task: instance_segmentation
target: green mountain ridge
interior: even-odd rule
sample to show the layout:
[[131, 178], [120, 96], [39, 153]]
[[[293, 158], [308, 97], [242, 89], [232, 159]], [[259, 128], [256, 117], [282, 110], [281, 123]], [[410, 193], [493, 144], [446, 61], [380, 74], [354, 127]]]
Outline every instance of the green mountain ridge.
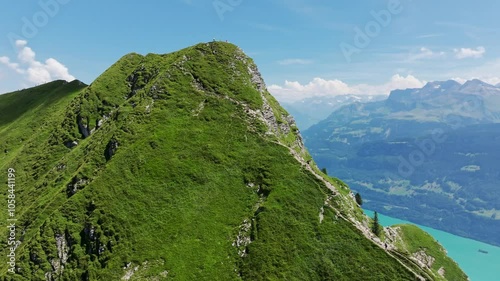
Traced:
[[[370, 221], [356, 204], [348, 187], [340, 181], [321, 173], [304, 147], [294, 120], [267, 91], [256, 65], [236, 46], [221, 41], [200, 44], [169, 54], [127, 54], [88, 86], [78, 81], [57, 81], [22, 91], [0, 95], [1, 169], [15, 176], [15, 211], [1, 213], [0, 221], [15, 218], [15, 239], [21, 242], [13, 251], [7, 239], [1, 242], [1, 280], [467, 280], [466, 276], [433, 240], [408, 238], [396, 228], [385, 228], [380, 239], [370, 234]], [[432, 264], [420, 265], [419, 260], [434, 254]], [[12, 251], [16, 254], [14, 268], [7, 262]], [[422, 230], [414, 230], [411, 237], [426, 237]], [[8, 228], [0, 228], [4, 237], [13, 236]], [[10, 192], [3, 188], [2, 195], [6, 202]], [[407, 239], [422, 241], [412, 245]], [[391, 246], [384, 250], [384, 242]]]

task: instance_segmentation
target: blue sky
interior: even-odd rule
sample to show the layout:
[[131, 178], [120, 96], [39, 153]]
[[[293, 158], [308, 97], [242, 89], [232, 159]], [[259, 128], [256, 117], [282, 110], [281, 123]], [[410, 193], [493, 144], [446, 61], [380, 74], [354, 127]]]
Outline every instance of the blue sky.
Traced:
[[391, 89], [422, 86], [426, 81], [454, 79], [461, 81], [473, 78], [479, 78], [494, 84], [500, 83], [500, 1], [488, 0], [477, 2], [458, 0], [372, 0], [334, 1], [318, 0], [172, 0], [129, 1], [65, 0], [10, 1], [3, 0], [0, 14], [0, 92], [10, 91], [59, 78], [68, 79], [75, 77], [90, 84], [98, 75], [126, 53], [167, 53], [201, 42], [210, 41], [214, 38], [229, 41], [238, 45], [256, 61], [271, 92], [283, 101], [317, 95], [362, 94], [387, 94]]

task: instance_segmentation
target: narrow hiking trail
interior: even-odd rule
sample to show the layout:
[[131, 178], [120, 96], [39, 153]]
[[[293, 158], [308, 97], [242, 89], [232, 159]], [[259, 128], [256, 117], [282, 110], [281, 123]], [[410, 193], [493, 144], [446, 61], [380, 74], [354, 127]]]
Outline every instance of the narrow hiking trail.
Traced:
[[[390, 256], [396, 260], [409, 271], [412, 272], [419, 281], [434, 280], [427, 274], [426, 278], [417, 273], [414, 269], [410, 267], [401, 260], [402, 259], [412, 262], [409, 258], [403, 256], [403, 255], [386, 248], [385, 243], [380, 240], [377, 236], [374, 236], [368, 228], [354, 218], [346, 218], [340, 211], [329, 205], [335, 211], [337, 216], [348, 222], [352, 223], [355, 227], [363, 233], [363, 235], [383, 250]], [[312, 167], [311, 164], [304, 160], [304, 158], [292, 148], [280, 142], [277, 143], [281, 145], [287, 147], [294, 158], [306, 168], [310, 172], [318, 179], [322, 181], [328, 189], [332, 191], [333, 197], [340, 196], [344, 197], [344, 199], [348, 200], [350, 199], [340, 193], [335, 186], [328, 181], [321, 175], [316, 172]], [[327, 202], [332, 199], [329, 195], [325, 202]], [[322, 220], [322, 213], [320, 213], [320, 224]]]

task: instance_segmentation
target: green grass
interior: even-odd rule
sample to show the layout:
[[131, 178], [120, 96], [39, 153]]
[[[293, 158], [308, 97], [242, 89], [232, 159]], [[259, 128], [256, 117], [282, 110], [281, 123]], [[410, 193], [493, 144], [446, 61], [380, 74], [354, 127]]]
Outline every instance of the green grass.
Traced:
[[[0, 266], [4, 280], [44, 280], [48, 271], [58, 280], [120, 280], [128, 269], [139, 267], [130, 280], [159, 280], [154, 278], [180, 280], [414, 280], [414, 276], [395, 259], [369, 241], [349, 222], [337, 217], [332, 209], [326, 208], [323, 222], [319, 223], [319, 213], [329, 192], [325, 185], [295, 160], [287, 147], [276, 143], [276, 136], [266, 136], [267, 129], [262, 122], [246, 113], [246, 108], [259, 109], [263, 103], [261, 95], [252, 83], [248, 68], [254, 63], [234, 45], [219, 42], [196, 45], [172, 54], [143, 56], [136, 54], [126, 55], [86, 88], [72, 84], [49, 84], [22, 92], [0, 96], [0, 104], [7, 110], [10, 104], [23, 105], [0, 117], [3, 123], [0, 135], [8, 152], [0, 158], [1, 169], [16, 168], [18, 235], [24, 241], [17, 250], [20, 274], [6, 275], [6, 241], [1, 241]], [[245, 220], [252, 224], [247, 234], [253, 243], [238, 248], [233, 245]], [[61, 254], [56, 241], [61, 238], [67, 244], [64, 270], [58, 273], [53, 269]], [[269, 96], [276, 118], [282, 122], [287, 113]], [[77, 123], [79, 119], [94, 132], [84, 138]], [[294, 143], [296, 135], [277, 136], [289, 146]], [[105, 153], [112, 142], [119, 145], [111, 159]], [[75, 194], [68, 192], [68, 184], [82, 182]], [[349, 188], [340, 181], [326, 178], [347, 193]], [[339, 207], [346, 205], [344, 197], [333, 199]], [[78, 145], [72, 149], [65, 146], [67, 141], [77, 141]], [[6, 221], [6, 214], [1, 211], [0, 220]], [[7, 235], [5, 228], [0, 228], [0, 235]], [[242, 249], [247, 255], [240, 257]]]
[[445, 271], [444, 280], [467, 280], [467, 277], [459, 267], [457, 263], [447, 256], [445, 249], [429, 234], [414, 225], [396, 225], [400, 228], [399, 233], [403, 241], [398, 246], [399, 250], [408, 254], [411, 255], [418, 252], [423, 251], [428, 255], [433, 257], [435, 260], [431, 268], [432, 272], [439, 277], [438, 271], [442, 266]]

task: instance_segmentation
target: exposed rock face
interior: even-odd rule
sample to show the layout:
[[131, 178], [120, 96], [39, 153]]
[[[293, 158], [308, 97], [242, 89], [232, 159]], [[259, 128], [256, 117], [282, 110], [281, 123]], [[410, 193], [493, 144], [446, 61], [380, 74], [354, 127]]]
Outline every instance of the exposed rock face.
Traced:
[[71, 182], [67, 186], [67, 191], [68, 197], [69, 197], [75, 194], [80, 189], [81, 189], [87, 185], [88, 181], [88, 179], [84, 178], [79, 179], [81, 178], [74, 177]]
[[130, 268], [131, 263], [130, 262], [127, 266], [125, 274], [121, 279], [126, 281], [131, 279], [134, 274], [139, 268], [139, 266], [131, 267]]
[[127, 78], [128, 83], [129, 81], [129, 86], [131, 90], [127, 97], [128, 98], [130, 98], [134, 96], [141, 87], [138, 86], [138, 82], [140, 77], [139, 72], [143, 71], [144, 70], [144, 66], [142, 66], [141, 69], [136, 70], [136, 71]]
[[119, 144], [117, 140], [115, 139], [111, 139], [113, 140], [110, 140], [106, 147], [105, 152], [105, 157], [108, 162], [116, 152], [118, 148]]
[[[165, 260], [155, 260], [151, 261], [144, 261], [141, 265], [137, 265], [131, 262], [127, 263], [122, 269], [125, 270], [124, 275], [119, 279], [124, 281], [131, 280], [144, 280], [139, 277], [134, 277], [134, 275], [140, 275], [152, 267], [165, 264]], [[169, 271], [165, 270], [154, 276], [147, 278], [147, 280], [163, 280], [168, 277]]]
[[96, 227], [92, 225], [88, 224], [83, 230], [84, 237], [83, 241], [86, 246], [86, 252], [89, 254], [93, 254], [98, 256], [102, 254], [105, 250], [105, 247], [98, 236], [96, 234]]
[[151, 73], [149, 73], [144, 65], [141, 65], [140, 68], [136, 69], [127, 79], [128, 85], [130, 88], [130, 92], [126, 98], [127, 99], [128, 99], [136, 95], [138, 91], [144, 89], [145, 86], [155, 77], [159, 74], [159, 70], [157, 69], [155, 70]]
[[91, 225], [87, 225], [84, 229], [84, 233], [87, 239], [91, 241], [95, 241], [95, 227]]
[[268, 102], [267, 99], [263, 99], [264, 104], [263, 105], [262, 112], [263, 120], [266, 124], [270, 131], [269, 132], [270, 134], [274, 133], [275, 134], [279, 134], [279, 128], [277, 120], [273, 112], [271, 107]]
[[232, 245], [238, 248], [238, 253], [241, 257], [245, 257], [247, 254], [246, 248], [251, 242], [250, 232], [251, 230], [251, 222], [247, 219], [245, 219], [240, 227], [240, 230], [238, 235], [236, 239], [233, 243]]
[[445, 270], [442, 266], [438, 271], [438, 274], [443, 277], [445, 276]]
[[252, 75], [251, 80], [251, 81], [257, 88], [260, 92], [262, 92], [266, 90], [266, 85], [256, 65], [253, 64], [248, 66], [248, 72]]
[[267, 91], [266, 85], [256, 65], [251, 63], [248, 67], [248, 71], [251, 76], [251, 81], [252, 83], [260, 93], [262, 98], [263, 104], [261, 111], [261, 120], [266, 124], [269, 129], [268, 134], [273, 134], [279, 136], [285, 136], [293, 131], [295, 133], [296, 139], [295, 143], [292, 144], [292, 148], [300, 150], [302, 153], [305, 152], [302, 136], [301, 136], [294, 119], [291, 115], [287, 114], [282, 114], [278, 117], [275, 115], [281, 113], [274, 112], [266, 95]]
[[108, 120], [109, 118], [109, 116], [105, 115], [101, 118], [103, 119], [98, 120], [96, 126], [96, 128], [99, 128], [103, 126], [104, 122]]
[[431, 256], [427, 255], [425, 251], [421, 250], [421, 251], [414, 253], [411, 257], [419, 263], [421, 267], [426, 268], [424, 267], [431, 268], [435, 260], [435, 258]]
[[57, 234], [55, 238], [58, 252], [58, 256], [61, 261], [61, 264], [65, 264], [68, 258], [69, 245], [68, 244], [66, 239], [64, 235]]
[[65, 143], [65, 146], [69, 148], [73, 148], [77, 146], [78, 146], [78, 142], [76, 141], [69, 141]]
[[83, 138], [87, 138], [89, 135], [90, 137], [91, 131], [89, 127], [88, 124], [87, 124], [83, 122], [83, 118], [79, 115], [78, 114], [77, 121], [79, 130], [82, 135]]
[[[57, 251], [58, 257], [50, 261], [51, 265], [52, 265], [53, 271], [52, 273], [49, 273], [50, 278], [52, 278], [52, 274], [58, 275], [62, 274], [63, 271], [68, 259], [69, 248], [70, 246], [65, 236], [65, 235], [60, 234], [56, 234], [55, 238], [56, 242]], [[47, 275], [46, 273], [46, 277], [47, 279]]]
[[401, 229], [398, 227], [384, 227], [383, 232], [384, 230], [385, 239], [384, 243], [387, 245], [387, 249], [390, 250], [396, 248], [396, 244], [401, 238], [398, 232]]

